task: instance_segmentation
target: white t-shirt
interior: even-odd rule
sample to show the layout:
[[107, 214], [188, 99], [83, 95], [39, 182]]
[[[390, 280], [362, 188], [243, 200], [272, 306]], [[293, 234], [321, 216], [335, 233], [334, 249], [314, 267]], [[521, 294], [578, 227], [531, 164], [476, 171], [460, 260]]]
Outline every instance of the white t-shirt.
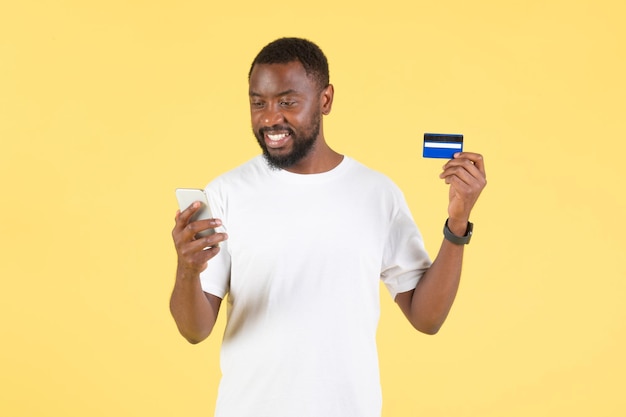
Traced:
[[379, 317], [379, 278], [383, 281], [392, 296], [413, 289], [431, 263], [401, 191], [386, 177], [347, 157], [334, 169], [322, 174], [301, 175], [269, 168], [262, 155], [215, 179], [206, 189], [213, 215], [222, 220], [229, 238], [201, 276], [203, 290], [227, 300], [227, 324], [221, 350], [222, 374], [215, 417], [380, 417], [381, 397], [375, 336]]

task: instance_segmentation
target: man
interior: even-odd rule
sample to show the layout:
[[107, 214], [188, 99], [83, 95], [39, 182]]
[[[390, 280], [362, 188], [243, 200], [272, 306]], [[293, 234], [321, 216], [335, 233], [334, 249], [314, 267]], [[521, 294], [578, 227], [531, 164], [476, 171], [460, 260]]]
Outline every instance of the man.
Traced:
[[[440, 176], [450, 187], [446, 235], [436, 258], [432, 264], [401, 192], [388, 178], [331, 149], [323, 134], [323, 116], [331, 112], [334, 90], [329, 81], [327, 59], [314, 43], [298, 38], [282, 38], [267, 45], [254, 60], [249, 73], [249, 97], [253, 131], [264, 154], [213, 180], [205, 189], [215, 219], [188, 222], [201, 205], [196, 203], [176, 215], [176, 223], [172, 233], [179, 258], [170, 309], [182, 335], [194, 344], [211, 334], [222, 300], [227, 295], [228, 318], [221, 353], [222, 378], [216, 408], [217, 417], [380, 417], [381, 399], [375, 338], [379, 314], [379, 278], [411, 323], [419, 331], [436, 334], [448, 314], [459, 285], [464, 243], [471, 233], [470, 212], [486, 183], [482, 156], [472, 153], [459, 153], [446, 164]], [[219, 233], [195, 239], [197, 231], [215, 227]]]

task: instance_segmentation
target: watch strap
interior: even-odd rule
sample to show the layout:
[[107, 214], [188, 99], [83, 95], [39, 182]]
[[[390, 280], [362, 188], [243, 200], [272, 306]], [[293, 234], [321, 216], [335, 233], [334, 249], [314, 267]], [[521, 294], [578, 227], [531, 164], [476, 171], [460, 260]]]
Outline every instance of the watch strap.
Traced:
[[448, 224], [448, 220], [446, 220], [443, 230], [444, 235], [445, 239], [457, 245], [464, 245], [469, 243], [471, 239], [473, 232], [473, 223], [468, 222], [467, 228], [464, 236], [457, 236], [449, 229]]

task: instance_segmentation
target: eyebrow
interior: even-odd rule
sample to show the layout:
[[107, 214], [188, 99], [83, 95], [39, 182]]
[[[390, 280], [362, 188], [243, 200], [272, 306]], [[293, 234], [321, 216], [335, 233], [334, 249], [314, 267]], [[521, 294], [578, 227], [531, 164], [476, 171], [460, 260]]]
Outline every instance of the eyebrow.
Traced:
[[[277, 97], [283, 96], [291, 94], [297, 94], [297, 91], [293, 89], [289, 89], [274, 95]], [[249, 91], [249, 96], [252, 97], [260, 97], [263, 95], [261, 94], [253, 91]]]

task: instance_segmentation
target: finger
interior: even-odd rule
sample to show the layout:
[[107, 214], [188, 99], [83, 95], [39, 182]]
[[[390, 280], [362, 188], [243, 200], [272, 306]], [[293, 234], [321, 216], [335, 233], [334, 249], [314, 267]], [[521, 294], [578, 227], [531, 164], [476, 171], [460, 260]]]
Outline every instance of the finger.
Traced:
[[197, 239], [194, 243], [197, 243], [204, 248], [218, 246], [222, 242], [227, 241], [228, 237], [227, 233], [217, 233]]
[[191, 271], [195, 273], [199, 273], [206, 269], [208, 265], [208, 261], [215, 257], [221, 250], [219, 246], [212, 247], [208, 247], [188, 254], [179, 254], [179, 267]]
[[462, 166], [460, 167], [453, 167], [448, 169], [442, 173], [442, 178], [447, 179], [456, 178], [467, 184], [482, 183], [482, 176], [480, 172], [474, 167], [466, 167]]
[[221, 226], [222, 224], [221, 220], [216, 218], [209, 219], [205, 219], [192, 222], [187, 224], [182, 231], [185, 238], [194, 238], [199, 233]]
[[186, 264], [199, 266], [216, 255], [218, 251], [211, 249], [218, 248], [220, 243], [228, 239], [228, 235], [225, 233], [216, 233], [216, 234], [191, 241], [183, 242], [177, 249], [179, 260]]
[[482, 177], [473, 177], [463, 170], [461, 170], [458, 175], [456, 174], [445, 177], [446, 183], [450, 185], [450, 192], [455, 194], [464, 200], [469, 203], [469, 207], [472, 207], [474, 203], [486, 185], [486, 180]]
[[[199, 201], [195, 201], [190, 205], [182, 211], [178, 210], [175, 218], [176, 224], [173, 233], [179, 233], [187, 228], [193, 215], [202, 207], [203, 203]], [[221, 223], [215, 226], [208, 226], [197, 230], [196, 233], [205, 229], [212, 228], [219, 226]]]
[[[181, 232], [188, 224], [190, 218], [196, 210], [200, 207], [199, 203], [194, 203], [188, 207], [184, 210], [177, 210], [175, 217], [175, 225], [172, 231], [173, 236], [174, 235]], [[197, 204], [198, 205], [194, 210], [193, 206]]]
[[478, 188], [478, 185], [473, 182], [467, 180], [456, 175], [453, 175], [445, 178], [445, 182], [452, 188], [462, 195], [467, 195], [465, 194], [471, 193], [474, 187]]
[[467, 183], [477, 181], [480, 183], [484, 182], [485, 175], [475, 164], [468, 159], [457, 159], [449, 162], [443, 167], [444, 171], [440, 174], [440, 178], [444, 179], [453, 176], [457, 176]]
[[461, 159], [467, 159], [471, 161], [482, 173], [485, 173], [485, 168], [484, 159], [482, 155], [477, 153], [467, 152], [461, 152], [454, 155], [454, 160]]
[[218, 247], [220, 243], [228, 239], [228, 235], [225, 233], [216, 233], [209, 236], [199, 238], [192, 241], [186, 243], [182, 249], [183, 255], [192, 256], [197, 253], [204, 251], [212, 247]]
[[202, 250], [203, 254], [204, 262], [208, 262], [209, 260], [213, 258], [220, 252], [221, 248], [218, 246], [211, 246], [213, 247], [208, 247]]
[[194, 201], [190, 206], [181, 211], [180, 217], [179, 215], [180, 220], [186, 223], [187, 223], [194, 213], [198, 211], [202, 205], [202, 203], [198, 201]]

